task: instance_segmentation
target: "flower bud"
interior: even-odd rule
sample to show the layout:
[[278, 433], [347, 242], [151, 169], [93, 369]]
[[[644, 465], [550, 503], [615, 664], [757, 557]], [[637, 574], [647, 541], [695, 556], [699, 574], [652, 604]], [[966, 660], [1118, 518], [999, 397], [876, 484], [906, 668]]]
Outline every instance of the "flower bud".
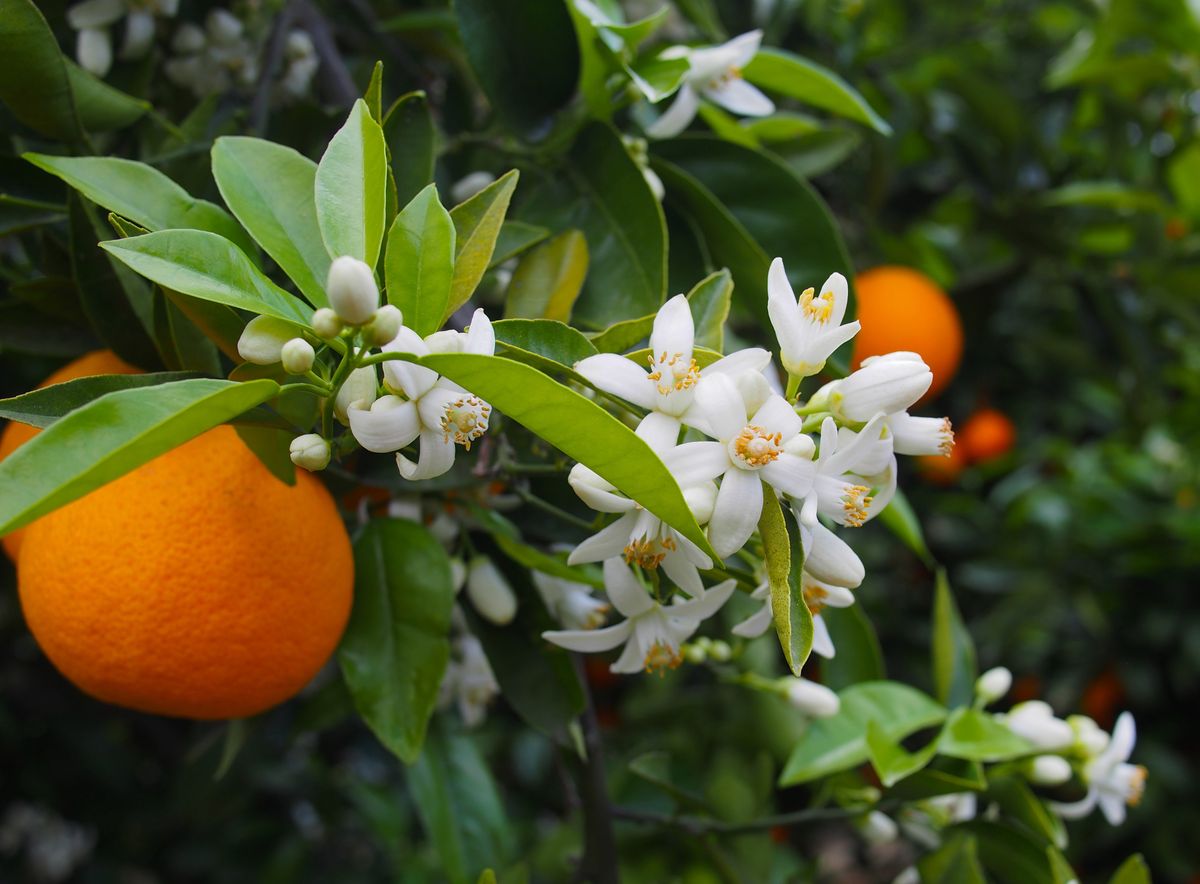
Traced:
[[319, 471], [324, 469], [329, 463], [331, 456], [331, 447], [328, 441], [317, 434], [304, 434], [293, 439], [289, 448], [289, 454], [293, 463], [309, 471]]
[[221, 46], [228, 46], [236, 42], [242, 35], [244, 26], [239, 18], [227, 10], [223, 9], [214, 9], [209, 14], [206, 20], [206, 26], [212, 42]]
[[202, 28], [190, 22], [180, 25], [173, 35], [171, 42], [171, 47], [174, 52], [183, 55], [198, 53], [202, 52], [206, 46], [207, 38]]
[[1017, 704], [1007, 715], [1002, 716], [1003, 723], [1015, 734], [1031, 743], [1040, 750], [1055, 751], [1069, 747], [1075, 739], [1075, 733], [1067, 722], [1055, 717], [1050, 706], [1043, 701], [1035, 700]]
[[381, 307], [376, 311], [368, 329], [368, 336], [370, 343], [376, 346], [382, 346], [391, 342], [398, 334], [402, 325], [402, 314], [399, 308], [389, 304]]
[[1011, 687], [1013, 679], [1011, 671], [1004, 667], [995, 667], [985, 672], [975, 682], [975, 693], [987, 704], [994, 702], [1007, 694]]
[[720, 640], [713, 640], [707, 651], [708, 655], [715, 661], [720, 662], [726, 662], [731, 659], [732, 654], [732, 650], [727, 642]]
[[468, 566], [466, 585], [466, 592], [477, 612], [486, 619], [497, 625], [506, 625], [514, 618], [517, 608], [517, 601], [513, 590], [496, 566], [490, 559], [480, 556], [472, 560]]
[[824, 686], [803, 678], [786, 679], [786, 694], [788, 701], [793, 707], [810, 716], [817, 718], [826, 718], [837, 714], [840, 708], [840, 699], [836, 693]]
[[356, 403], [363, 409], [369, 409], [378, 397], [378, 380], [375, 366], [363, 366], [351, 372], [338, 391], [335, 398], [335, 416], [343, 425], [348, 423], [347, 412], [350, 406]]
[[1049, 786], [1054, 786], [1063, 784], [1069, 781], [1072, 775], [1072, 769], [1070, 763], [1063, 757], [1056, 755], [1042, 755], [1029, 760], [1026, 772], [1029, 779], [1034, 785]]
[[891, 414], [907, 410], [927, 391], [933, 380], [932, 373], [919, 354], [901, 351], [865, 359], [860, 368], [839, 382], [829, 398], [831, 407], [840, 417], [853, 422], [865, 422], [878, 413]]
[[314, 312], [311, 323], [313, 329], [317, 336], [323, 340], [330, 340], [338, 336], [343, 328], [343, 323], [334, 310], [324, 306]]
[[812, 529], [811, 543], [806, 543], [807, 548], [804, 569], [813, 577], [825, 583], [852, 589], [858, 587], [865, 577], [865, 569], [861, 560], [849, 545], [840, 537], [818, 522]]
[[332, 308], [342, 320], [349, 324], [360, 325], [372, 319], [379, 305], [379, 292], [370, 267], [364, 262], [350, 256], [340, 256], [333, 261], [330, 267], [327, 284], [327, 292]]
[[860, 822], [860, 831], [864, 839], [871, 845], [877, 845], [886, 844], [896, 840], [899, 835], [899, 827], [893, 819], [880, 811], [872, 811]]
[[238, 341], [238, 353], [244, 360], [255, 364], [268, 365], [280, 362], [282, 349], [285, 343], [294, 338], [296, 329], [291, 323], [273, 317], [256, 316], [247, 323]]
[[452, 584], [455, 595], [459, 594], [463, 588], [467, 577], [467, 567], [461, 558], [450, 558], [450, 565]]
[[1067, 722], [1074, 732], [1076, 745], [1086, 757], [1092, 758], [1104, 751], [1110, 740], [1110, 736], [1093, 719], [1088, 716], [1076, 714], [1068, 717]]
[[99, 77], [105, 76], [111, 67], [113, 55], [111, 41], [107, 31], [97, 28], [85, 28], [78, 32], [76, 44], [76, 56], [81, 67]]
[[289, 340], [284, 344], [281, 350], [280, 359], [285, 370], [290, 374], [301, 375], [311, 369], [315, 359], [315, 351], [311, 344], [302, 338], [297, 337]]

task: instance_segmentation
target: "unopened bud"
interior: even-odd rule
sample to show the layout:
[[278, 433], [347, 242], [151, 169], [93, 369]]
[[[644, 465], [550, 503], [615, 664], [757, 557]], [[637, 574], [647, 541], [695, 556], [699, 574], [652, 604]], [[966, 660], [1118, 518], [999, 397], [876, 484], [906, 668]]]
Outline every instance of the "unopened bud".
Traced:
[[238, 341], [238, 353], [244, 360], [255, 364], [268, 365], [280, 362], [282, 349], [285, 343], [294, 338], [296, 330], [295, 326], [283, 320], [266, 316], [256, 316], [247, 323]]
[[459, 594], [463, 588], [467, 577], [467, 567], [461, 558], [452, 558], [450, 561], [450, 566], [452, 585], [455, 595]]
[[330, 267], [327, 284], [327, 292], [332, 308], [343, 321], [357, 326], [371, 320], [379, 306], [379, 292], [370, 267], [364, 262], [350, 256], [340, 256], [333, 261]]
[[708, 650], [708, 655], [714, 660], [718, 662], [726, 662], [732, 657], [732, 650], [727, 642], [720, 640], [714, 640]]
[[472, 560], [468, 567], [466, 583], [466, 592], [477, 612], [486, 619], [497, 625], [506, 625], [514, 618], [517, 608], [517, 601], [513, 590], [494, 563], [490, 559], [480, 556]]
[[372, 345], [382, 346], [391, 342], [398, 334], [402, 325], [402, 313], [396, 306], [389, 304], [381, 307], [376, 311], [368, 329], [368, 336]]
[[681, 648], [684, 659], [688, 662], [694, 664], [699, 664], [704, 662], [707, 657], [707, 653], [706, 649], [694, 643], [688, 643]]
[[987, 704], [994, 702], [1007, 694], [1011, 687], [1013, 679], [1011, 671], [1002, 666], [992, 668], [985, 672], [975, 681], [975, 694]]
[[810, 716], [817, 718], [826, 718], [837, 714], [840, 708], [840, 699], [836, 693], [824, 686], [803, 678], [786, 679], [786, 695], [789, 702], [793, 707]]
[[89, 28], [79, 30], [76, 45], [76, 55], [81, 67], [99, 77], [105, 76], [111, 67], [113, 57], [111, 40], [107, 31], [101, 28]]
[[1034, 745], [1038, 750], [1055, 751], [1069, 747], [1075, 741], [1075, 732], [1066, 722], [1054, 716], [1053, 711], [1047, 703], [1038, 699], [1017, 704], [1001, 719], [1011, 731]]
[[1110, 737], [1090, 716], [1078, 715], [1068, 716], [1067, 721], [1075, 735], [1077, 746], [1087, 758], [1092, 758], [1104, 751], [1110, 741]]
[[907, 410], [923, 395], [932, 383], [933, 375], [920, 355], [905, 350], [865, 359], [860, 368], [844, 379], [836, 382], [836, 389], [829, 398], [834, 411], [844, 418], [856, 422], [869, 420], [877, 412], [888, 414]]
[[876, 845], [886, 844], [896, 840], [899, 835], [899, 827], [893, 819], [881, 811], [872, 811], [860, 822], [860, 831], [863, 837], [869, 844]]
[[293, 439], [289, 448], [289, 455], [294, 464], [310, 471], [319, 471], [324, 469], [329, 463], [331, 456], [331, 447], [328, 441], [317, 434], [305, 434]]
[[1070, 763], [1063, 757], [1056, 755], [1042, 755], [1034, 758], [1028, 763], [1027, 774], [1030, 781], [1036, 785], [1049, 786], [1060, 785], [1070, 780], [1072, 775], [1072, 769]]
[[343, 323], [334, 310], [324, 306], [314, 312], [311, 323], [313, 329], [317, 336], [323, 340], [330, 340], [338, 336], [343, 328]]
[[375, 366], [364, 366], [352, 371], [343, 383], [335, 397], [335, 415], [342, 424], [348, 423], [347, 412], [352, 404], [358, 403], [358, 407], [368, 409], [376, 401], [378, 392], [378, 380]]
[[289, 374], [302, 375], [311, 369], [315, 359], [315, 351], [311, 344], [302, 338], [292, 338], [285, 343], [281, 350], [281, 361], [284, 368]]

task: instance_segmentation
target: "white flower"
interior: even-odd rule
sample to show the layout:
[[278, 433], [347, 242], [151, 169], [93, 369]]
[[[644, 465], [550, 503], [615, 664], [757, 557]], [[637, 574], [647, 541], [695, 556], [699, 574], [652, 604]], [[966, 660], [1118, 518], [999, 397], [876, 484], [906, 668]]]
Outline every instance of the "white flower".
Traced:
[[756, 30], [741, 35], [719, 46], [690, 49], [676, 46], [664, 53], [662, 57], [685, 57], [689, 64], [689, 69], [672, 105], [645, 131], [653, 138], [670, 138], [683, 131], [694, 118], [699, 106], [701, 96], [733, 113], [748, 116], [766, 116], [774, 112], [773, 102], [759, 90], [742, 79], [741, 70], [757, 55], [763, 32]]
[[1063, 757], [1056, 755], [1041, 755], [1030, 759], [1028, 763], [1027, 774], [1031, 782], [1037, 785], [1048, 786], [1054, 786], [1063, 784], [1069, 781], [1072, 775], [1072, 769], [1070, 763]]
[[[855, 603], [853, 593], [847, 588], [828, 584], [814, 578], [806, 571], [802, 573], [803, 596], [805, 603], [813, 617], [813, 634], [812, 652], [831, 660], [835, 655], [835, 648], [826, 623], [820, 613], [826, 607], [845, 608]], [[763, 603], [759, 611], [732, 629], [734, 634], [749, 638], [757, 637], [766, 631], [772, 620], [771, 596], [769, 584], [764, 582], [757, 587], [750, 597]]]
[[574, 369], [597, 387], [652, 412], [660, 413], [674, 419], [676, 432], [681, 421], [690, 423], [697, 384], [702, 378], [722, 374], [735, 376], [747, 372], [759, 373], [770, 360], [770, 353], [760, 348], [746, 349], [722, 358], [701, 371], [694, 357], [694, 321], [686, 297], [678, 294], [661, 307], [655, 318], [650, 338], [649, 369], [644, 369], [620, 354], [598, 354], [577, 362]]
[[497, 567], [488, 557], [477, 556], [467, 565], [466, 584], [466, 592], [477, 612], [491, 623], [498, 625], [506, 625], [512, 621], [515, 616], [518, 605], [515, 594], [511, 586]]
[[840, 708], [840, 699], [837, 694], [828, 688], [815, 682], [802, 678], [789, 679], [785, 690], [788, 701], [794, 708], [810, 716], [817, 718], [827, 718], [836, 715]]
[[176, 55], [165, 63], [164, 70], [168, 78], [178, 85], [188, 89], [198, 97], [227, 91], [235, 86], [246, 88], [254, 85], [258, 79], [258, 49], [245, 33], [242, 21], [226, 9], [212, 9], [208, 15], [203, 29], [190, 23], [182, 24], [173, 37], [171, 46]]
[[499, 692], [499, 686], [479, 640], [471, 634], [464, 634], [455, 639], [454, 646], [457, 657], [449, 662], [440, 688], [440, 702], [445, 703], [454, 700], [464, 724], [468, 727], [477, 727], [486, 717], [487, 707]]
[[977, 696], [986, 704], [992, 703], [1004, 696], [1011, 688], [1013, 681], [1011, 670], [1001, 666], [992, 668], [980, 675], [976, 681], [974, 689]]
[[969, 821], [975, 817], [977, 812], [977, 796], [972, 792], [961, 792], [930, 797], [925, 803], [931, 814], [942, 827], [956, 823]]
[[286, 67], [279, 81], [279, 89], [286, 98], [300, 98], [307, 94], [312, 80], [320, 65], [320, 60], [311, 37], [306, 31], [297, 29], [289, 32], [285, 46]]
[[896, 840], [899, 836], [899, 828], [896, 822], [886, 814], [880, 811], [871, 811], [860, 822], [860, 831], [865, 841], [872, 845], [886, 844]]
[[895, 491], [895, 472], [891, 446], [891, 437], [883, 432], [883, 415], [877, 415], [858, 433], [845, 429], [839, 431], [834, 419], [827, 417], [822, 424], [819, 450], [809, 487], [804, 493], [793, 493], [796, 516], [801, 526], [816, 527], [818, 513], [844, 526], [859, 527], [876, 515], [887, 505]]
[[918, 417], [910, 415], [905, 411], [886, 415], [884, 420], [893, 438], [894, 453], [912, 456], [931, 455], [949, 456], [955, 443], [953, 428], [948, 417]]
[[1035, 748], [1045, 751], [1056, 751], [1068, 748], [1074, 741], [1074, 732], [1068, 723], [1056, 717], [1048, 704], [1038, 699], [1017, 704], [1006, 715], [998, 715], [997, 719], [1007, 726], [1013, 733], [1031, 743]]
[[728, 580], [710, 589], [698, 598], [663, 606], [652, 598], [620, 558], [612, 558], [604, 563], [605, 587], [611, 603], [626, 619], [620, 623], [602, 629], [551, 631], [543, 632], [543, 638], [570, 650], [582, 652], [601, 652], [625, 644], [624, 650], [610, 668], [614, 673], [634, 673], [644, 670], [648, 672], [677, 667], [682, 661], [680, 647], [696, 630], [702, 621], [716, 613], [734, 591], [736, 581]]
[[268, 365], [280, 362], [284, 344], [295, 337], [296, 325], [277, 318], [266, 316], [255, 316], [246, 324], [239, 338], [237, 346], [239, 355], [248, 362], [263, 365]]
[[805, 553], [804, 570], [814, 577], [827, 583], [852, 589], [860, 585], [865, 576], [865, 569], [859, 557], [843, 539], [817, 521], [813, 526], [800, 525], [801, 536]]
[[125, 32], [120, 54], [123, 59], [143, 57], [153, 42], [156, 16], [173, 17], [178, 11], [179, 0], [85, 0], [71, 7], [67, 12], [68, 25], [79, 32], [77, 40], [77, 59], [82, 67], [99, 77], [105, 76], [111, 66], [113, 54], [108, 28], [125, 16]]
[[785, 271], [782, 259], [777, 257], [771, 264], [768, 277], [768, 314], [780, 346], [781, 360], [786, 371], [794, 377], [801, 378], [818, 373], [832, 353], [855, 336], [862, 326], [858, 321], [842, 324], [849, 300], [847, 282], [841, 273], [831, 274], [822, 287], [820, 296], [811, 288], [805, 290], [797, 301]]
[[342, 255], [336, 258], [330, 265], [327, 282], [327, 291], [332, 308], [343, 321], [356, 325], [366, 323], [374, 317], [379, 305], [379, 292], [371, 268], [364, 262], [351, 256]]
[[863, 423], [878, 413], [889, 415], [907, 410], [928, 390], [933, 378], [932, 373], [920, 355], [914, 352], [898, 351], [864, 359], [860, 368], [845, 378], [828, 385], [828, 404], [831, 411], [840, 418], [856, 423]]
[[293, 439], [289, 447], [289, 456], [293, 463], [309, 471], [316, 471], [323, 470], [329, 463], [331, 456], [331, 448], [329, 442], [318, 434], [304, 434]]
[[1067, 722], [1071, 727], [1075, 735], [1075, 747], [1085, 758], [1092, 758], [1104, 751], [1110, 740], [1109, 734], [1099, 727], [1095, 721], [1088, 716], [1077, 714], [1068, 716]]
[[1062, 816], [1071, 819], [1080, 818], [1090, 813], [1098, 803], [1110, 825], [1120, 825], [1125, 819], [1127, 806], [1136, 806], [1140, 801], [1144, 790], [1147, 772], [1145, 767], [1127, 763], [1136, 742], [1136, 730], [1133, 716], [1126, 711], [1119, 717], [1108, 745], [1100, 754], [1088, 761], [1083, 770], [1083, 778], [1088, 786], [1088, 792], [1084, 799], [1071, 804], [1052, 803], [1053, 808]]
[[609, 609], [609, 605], [592, 594], [592, 588], [588, 585], [556, 577], [534, 570], [532, 574], [533, 582], [551, 615], [567, 629], [582, 630], [593, 629], [602, 624]]
[[375, 366], [368, 365], [353, 370], [346, 378], [335, 397], [335, 416], [343, 423], [348, 423], [348, 409], [353, 406], [362, 409], [369, 409], [378, 397], [378, 378]]
[[[456, 444], [467, 449], [486, 432], [491, 412], [490, 405], [428, 368], [400, 360], [384, 362], [385, 385], [397, 394], [383, 395], [366, 409], [350, 404], [347, 411], [353, 436], [366, 450], [383, 453], [395, 451], [401, 476], [410, 480], [428, 479], [445, 474], [453, 465]], [[495, 337], [490, 322], [482, 309], [476, 309], [468, 332], [442, 331], [423, 340], [407, 326], [382, 350], [423, 356], [435, 352], [461, 352], [485, 355], [494, 355]], [[420, 457], [415, 463], [398, 451], [419, 438]]]

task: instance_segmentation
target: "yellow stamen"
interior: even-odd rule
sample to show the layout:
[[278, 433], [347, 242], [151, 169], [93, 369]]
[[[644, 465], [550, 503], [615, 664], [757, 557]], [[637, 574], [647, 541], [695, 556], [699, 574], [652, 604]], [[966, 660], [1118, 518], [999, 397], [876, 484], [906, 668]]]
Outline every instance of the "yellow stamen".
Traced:
[[943, 456], [950, 457], [955, 443], [955, 437], [950, 419], [944, 417], [940, 433], [941, 439], [939, 446], [939, 450]]
[[804, 587], [802, 592], [804, 601], [810, 612], [814, 616], [818, 615], [825, 607], [828, 594], [824, 589], [814, 584], [809, 584]]
[[832, 292], [823, 292], [819, 298], [815, 296], [815, 290], [811, 287], [802, 292], [799, 303], [804, 316], [823, 325], [830, 321], [834, 305], [834, 296]]
[[782, 433], [771, 434], [761, 427], [747, 424], [735, 438], [732, 445], [734, 454], [750, 467], [761, 467], [777, 459], [782, 452]]
[[851, 527], [861, 527], [867, 519], [868, 514], [867, 510], [871, 503], [873, 498], [866, 493], [870, 490], [865, 486], [857, 485], [855, 486], [847, 486], [842, 499], [844, 514], [847, 525]]
[[468, 395], [446, 404], [441, 422], [445, 440], [461, 445], [469, 451], [472, 443], [479, 438], [487, 431], [491, 407], [475, 396]]
[[670, 354], [663, 352], [656, 357], [652, 352], [647, 359], [652, 370], [647, 377], [654, 382], [659, 393], [664, 395], [689, 389], [698, 384], [701, 370], [695, 359], [689, 360], [689, 364], [683, 368], [683, 353]]
[[660, 640], [655, 642], [648, 651], [644, 660], [645, 672], [650, 673], [657, 672], [661, 675], [668, 669], [676, 669], [682, 662], [682, 656], [679, 651]]
[[1130, 790], [1126, 800], [1129, 807], [1136, 807], [1142, 800], [1148, 775], [1147, 767], [1136, 765], [1130, 783]]

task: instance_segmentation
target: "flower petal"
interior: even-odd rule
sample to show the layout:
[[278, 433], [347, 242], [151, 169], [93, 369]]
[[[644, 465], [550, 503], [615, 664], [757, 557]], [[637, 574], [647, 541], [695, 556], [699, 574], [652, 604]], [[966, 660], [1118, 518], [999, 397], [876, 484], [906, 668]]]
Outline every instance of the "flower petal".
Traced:
[[815, 462], [783, 451], [775, 461], [769, 463], [762, 468], [762, 478], [775, 489], [795, 498], [803, 498], [811, 493], [817, 468]]
[[760, 372], [769, 364], [771, 356], [769, 351], [762, 348], [746, 348], [723, 357], [707, 366], [702, 371], [702, 377], [714, 374], [738, 375], [744, 372]]
[[[418, 398], [431, 389], [438, 379], [437, 373], [425, 367], [399, 360], [388, 360], [383, 363], [383, 369], [386, 381], [391, 388], [402, 392], [410, 399]], [[428, 355], [430, 351], [424, 341], [412, 330], [403, 326], [400, 331], [392, 341], [382, 347], [383, 352], [409, 353], [418, 356]]]
[[369, 410], [351, 406], [347, 411], [351, 432], [360, 445], [368, 451], [383, 453], [397, 451], [412, 442], [420, 434], [420, 424], [415, 404], [410, 401], [404, 401], [395, 396], [384, 396], [373, 403]]
[[834, 645], [826, 623], [820, 615], [813, 615], [813, 629], [812, 652], [827, 659], [832, 659], [835, 655]]
[[663, 462], [679, 484], [685, 488], [695, 486], [713, 480], [731, 467], [725, 447], [717, 442], [698, 441], [686, 443], [670, 450], [662, 456]]
[[463, 345], [463, 352], [478, 355], [494, 355], [496, 342], [494, 331], [489, 319], [481, 307], [474, 311]]
[[696, 565], [692, 564], [682, 551], [669, 551], [665, 556], [660, 566], [669, 578], [681, 589], [693, 598], [698, 598], [705, 593]]
[[755, 86], [740, 78], [732, 78], [721, 82], [714, 87], [710, 86], [704, 90], [705, 97], [734, 114], [758, 117], [771, 115], [775, 109], [773, 102]]
[[724, 374], [717, 374], [702, 378], [696, 388], [696, 401], [706, 422], [717, 438], [723, 442], [727, 442], [735, 437], [746, 424], [746, 413], [745, 404], [732, 379]]
[[664, 610], [671, 619], [689, 620], [698, 623], [714, 615], [730, 598], [736, 587], [736, 581], [731, 579], [722, 582], [706, 591], [703, 595], [684, 602], [676, 602]]
[[415, 463], [398, 452], [396, 456], [399, 471], [405, 479], [412, 481], [434, 478], [444, 474], [452, 467], [455, 455], [455, 444], [447, 439], [442, 430], [422, 430], [420, 438], [419, 460]]
[[645, 589], [622, 559], [614, 557], [605, 561], [603, 567], [605, 590], [614, 607], [624, 616], [631, 619], [644, 614], [653, 609], [657, 603], [650, 598]]
[[746, 638], [755, 638], [765, 633], [772, 621], [772, 615], [770, 603], [762, 605], [758, 611], [750, 617], [735, 626], [731, 630], [733, 634]]
[[632, 621], [627, 620], [612, 626], [591, 630], [567, 630], [547, 631], [542, 633], [543, 638], [561, 647], [578, 652], [591, 653], [609, 650], [616, 647], [629, 638], [633, 628]]
[[681, 425], [678, 418], [656, 411], [652, 411], [644, 417], [637, 427], [636, 434], [650, 445], [653, 450], [660, 455], [674, 448], [677, 442]]
[[660, 139], [672, 138], [682, 132], [693, 121], [699, 106], [699, 96], [693, 87], [685, 82], [679, 89], [671, 106], [652, 124], [644, 129], [650, 138]]
[[694, 321], [685, 295], [679, 294], [669, 300], [661, 307], [656, 315], [649, 341], [651, 352], [656, 358], [663, 353], [669, 358], [678, 356], [685, 366], [691, 361], [694, 344]]
[[721, 558], [726, 558], [742, 548], [755, 529], [763, 506], [763, 491], [759, 476], [754, 472], [733, 468], [724, 474], [708, 529], [709, 539], [714, 549]]
[[570, 554], [567, 561], [571, 565], [602, 561], [621, 556], [630, 541], [631, 531], [638, 515], [632, 511], [627, 513], [594, 535], [581, 542]]
[[770, 433], [780, 432], [786, 441], [802, 431], [803, 420], [789, 403], [782, 396], [770, 395], [754, 414], [750, 422], [766, 429]]
[[575, 370], [595, 386], [607, 392], [620, 397], [647, 410], [653, 410], [657, 400], [655, 387], [644, 369], [625, 357], [617, 354], [599, 354], [584, 359], [574, 365]]
[[615, 488], [593, 471], [582, 464], [576, 464], [568, 473], [568, 483], [583, 502], [592, 509], [601, 512], [626, 512], [635, 508], [637, 504], [628, 498], [615, 492]]

